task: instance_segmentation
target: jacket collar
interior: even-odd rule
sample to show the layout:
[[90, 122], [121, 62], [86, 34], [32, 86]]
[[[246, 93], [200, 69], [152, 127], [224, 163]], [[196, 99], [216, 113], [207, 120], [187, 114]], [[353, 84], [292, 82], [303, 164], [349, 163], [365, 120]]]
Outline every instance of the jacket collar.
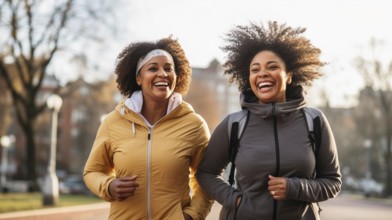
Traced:
[[[127, 108], [139, 114], [141, 114], [141, 112], [143, 104], [143, 95], [141, 90], [135, 92], [130, 96], [132, 97], [127, 98], [124, 103]], [[172, 111], [178, 106], [182, 103], [182, 98], [181, 94], [177, 93], [173, 93], [169, 99], [169, 103], [166, 114], [170, 113]]]
[[274, 116], [276, 116], [279, 118], [284, 118], [289, 114], [294, 111], [298, 110], [306, 106], [306, 101], [304, 97], [279, 103], [261, 103], [257, 100], [252, 100], [246, 99], [245, 95], [241, 92], [240, 99], [241, 107], [247, 109], [251, 112], [255, 114], [260, 115], [264, 118], [270, 118]]

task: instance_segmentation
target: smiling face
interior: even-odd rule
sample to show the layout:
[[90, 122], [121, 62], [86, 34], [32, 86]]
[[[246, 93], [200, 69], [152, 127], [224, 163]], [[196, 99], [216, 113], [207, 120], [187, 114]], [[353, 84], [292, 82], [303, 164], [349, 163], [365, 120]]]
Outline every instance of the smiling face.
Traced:
[[254, 94], [258, 97], [259, 101], [265, 103], [286, 102], [286, 85], [291, 83], [291, 74], [286, 73], [286, 67], [284, 61], [272, 51], [265, 50], [258, 53], [254, 56], [250, 64], [250, 69], [249, 80], [251, 88]]
[[173, 61], [166, 56], [158, 56], [151, 59], [143, 65], [138, 74], [136, 79], [139, 86], [141, 86], [143, 92], [143, 96], [146, 102], [158, 102], [167, 101], [174, 91], [176, 85], [176, 81], [177, 77], [175, 73]]

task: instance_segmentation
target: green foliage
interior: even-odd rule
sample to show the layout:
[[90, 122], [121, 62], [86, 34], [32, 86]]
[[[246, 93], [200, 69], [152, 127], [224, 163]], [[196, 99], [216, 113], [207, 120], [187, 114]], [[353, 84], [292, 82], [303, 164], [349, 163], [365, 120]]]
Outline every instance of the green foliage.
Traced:
[[[38, 193], [11, 193], [7, 194], [0, 194], [0, 213], [12, 212], [17, 211], [38, 209], [45, 208], [42, 203], [42, 194]], [[78, 195], [60, 195], [58, 207], [72, 206], [89, 204], [93, 203], [102, 202], [100, 198], [94, 196]]]

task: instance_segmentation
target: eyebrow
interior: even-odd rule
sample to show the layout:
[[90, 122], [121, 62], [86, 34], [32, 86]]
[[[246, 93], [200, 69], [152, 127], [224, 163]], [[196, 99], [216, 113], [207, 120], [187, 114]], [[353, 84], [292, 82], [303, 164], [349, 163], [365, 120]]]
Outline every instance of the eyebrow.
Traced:
[[[278, 63], [280, 62], [276, 61], [272, 60], [274, 61], [268, 61], [266, 64], [268, 65], [272, 63]], [[261, 64], [257, 62], [257, 63], [250, 64], [252, 65], [250, 66], [257, 65], [261, 65]]]
[[[155, 65], [159, 65], [158, 62], [150, 62], [152, 63], [147, 63], [146, 66]], [[169, 62], [167, 62], [163, 65], [166, 66], [167, 65], [174, 66], [174, 64]]]

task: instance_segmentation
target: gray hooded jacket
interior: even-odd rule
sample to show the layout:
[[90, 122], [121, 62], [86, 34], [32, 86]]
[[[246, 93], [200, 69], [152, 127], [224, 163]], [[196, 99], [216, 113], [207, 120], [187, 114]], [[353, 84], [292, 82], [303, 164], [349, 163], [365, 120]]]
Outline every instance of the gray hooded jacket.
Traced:
[[[341, 176], [336, 145], [330, 126], [323, 113], [316, 109], [321, 119], [321, 144], [317, 154], [313, 152], [306, 125], [306, 121], [300, 109], [306, 105], [304, 98], [280, 103], [262, 104], [258, 102], [246, 102], [242, 97], [241, 102], [242, 107], [247, 108], [250, 112], [249, 120], [239, 144], [239, 148], [235, 162], [237, 170], [236, 179], [237, 188], [231, 187], [222, 177], [222, 172], [229, 162], [229, 149], [228, 116], [214, 130], [205, 155], [198, 169], [197, 178], [201, 186], [205, 191], [222, 205], [220, 220], [232, 219], [245, 220], [307, 220], [320, 219], [315, 203], [335, 197], [341, 191]], [[275, 201], [268, 191], [268, 175], [278, 176], [287, 178], [286, 200]], [[236, 204], [237, 196], [242, 196], [241, 202], [237, 208]], [[316, 177], [311, 176], [316, 168]]]

